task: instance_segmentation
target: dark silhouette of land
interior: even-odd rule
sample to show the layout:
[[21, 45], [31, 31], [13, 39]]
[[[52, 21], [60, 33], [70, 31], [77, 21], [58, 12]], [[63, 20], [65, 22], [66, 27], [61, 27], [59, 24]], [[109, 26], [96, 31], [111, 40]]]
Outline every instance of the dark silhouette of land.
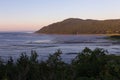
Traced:
[[54, 23], [47, 26], [45, 26], [41, 29], [35, 32], [37, 32], [37, 33], [52, 34], [120, 34], [120, 19], [103, 20], [98, 20], [86, 19], [86, 20], [75, 18], [68, 18], [70, 19], [62, 20], [64, 21]]

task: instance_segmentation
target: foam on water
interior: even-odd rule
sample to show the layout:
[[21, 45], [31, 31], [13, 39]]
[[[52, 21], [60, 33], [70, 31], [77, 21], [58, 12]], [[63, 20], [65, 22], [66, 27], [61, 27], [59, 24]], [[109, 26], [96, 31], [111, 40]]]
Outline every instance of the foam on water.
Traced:
[[45, 44], [50, 43], [54, 43], [50, 40], [37, 40], [35, 41], [27, 41], [28, 44], [40, 44], [47, 43]]

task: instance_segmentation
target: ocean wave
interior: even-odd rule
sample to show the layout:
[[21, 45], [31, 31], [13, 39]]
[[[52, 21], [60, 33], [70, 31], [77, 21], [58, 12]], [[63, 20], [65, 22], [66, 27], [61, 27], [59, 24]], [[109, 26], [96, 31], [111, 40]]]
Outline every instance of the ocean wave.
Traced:
[[35, 41], [27, 41], [27, 44], [44, 44], [47, 43], [45, 44], [50, 43], [54, 43], [50, 40], [37, 40]]

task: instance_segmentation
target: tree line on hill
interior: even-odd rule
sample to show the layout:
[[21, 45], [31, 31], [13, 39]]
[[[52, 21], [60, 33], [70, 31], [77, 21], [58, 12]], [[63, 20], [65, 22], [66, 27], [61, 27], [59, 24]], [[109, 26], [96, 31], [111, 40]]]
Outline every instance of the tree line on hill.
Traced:
[[54, 23], [44, 27], [41, 29], [35, 32], [37, 33], [52, 34], [120, 34], [120, 19], [106, 20], [95, 20], [89, 19], [85, 20], [76, 18], [68, 18], [70, 19], [62, 20], [64, 21]]
[[61, 56], [62, 52], [59, 50], [58, 51], [51, 55], [49, 55], [48, 59], [44, 61], [39, 61], [37, 57], [38, 57], [36, 51], [31, 51], [31, 56], [26, 55], [26, 53], [22, 53], [19, 58], [15, 61], [14, 61], [11, 56], [10, 59], [5, 63], [4, 64], [4, 60], [0, 59], [0, 80], [119, 80], [120, 78], [120, 56], [112, 55], [108, 55], [107, 51], [99, 48], [97, 48], [94, 50], [88, 49], [90, 48], [85, 48], [82, 52], [78, 53], [76, 57], [72, 60], [71, 59], [71, 63], [66, 63], [62, 60]]

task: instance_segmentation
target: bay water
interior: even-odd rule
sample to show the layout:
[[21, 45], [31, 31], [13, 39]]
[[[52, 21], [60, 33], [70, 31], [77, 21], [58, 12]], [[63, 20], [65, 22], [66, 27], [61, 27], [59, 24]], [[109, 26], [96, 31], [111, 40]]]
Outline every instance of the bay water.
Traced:
[[102, 48], [106, 50], [111, 54], [115, 54], [119, 55], [120, 53], [120, 41], [118, 40], [116, 40], [108, 39], [107, 36], [103, 35], [54, 35], [42, 34], [38, 34], [30, 32], [0, 32], [0, 57], [5, 58], [7, 58], [11, 56], [14, 58], [18, 58], [22, 52], [26, 52], [27, 55], [30, 55], [31, 50], [35, 50], [38, 54], [39, 55], [39, 59], [44, 59], [48, 57], [49, 55], [54, 53], [59, 49], [64, 53], [61, 55], [63, 59], [68, 60], [72, 59], [73, 58], [78, 54], [75, 53], [78, 53], [82, 51], [85, 47], [87, 47], [93, 50], [93, 49], [98, 48]]

